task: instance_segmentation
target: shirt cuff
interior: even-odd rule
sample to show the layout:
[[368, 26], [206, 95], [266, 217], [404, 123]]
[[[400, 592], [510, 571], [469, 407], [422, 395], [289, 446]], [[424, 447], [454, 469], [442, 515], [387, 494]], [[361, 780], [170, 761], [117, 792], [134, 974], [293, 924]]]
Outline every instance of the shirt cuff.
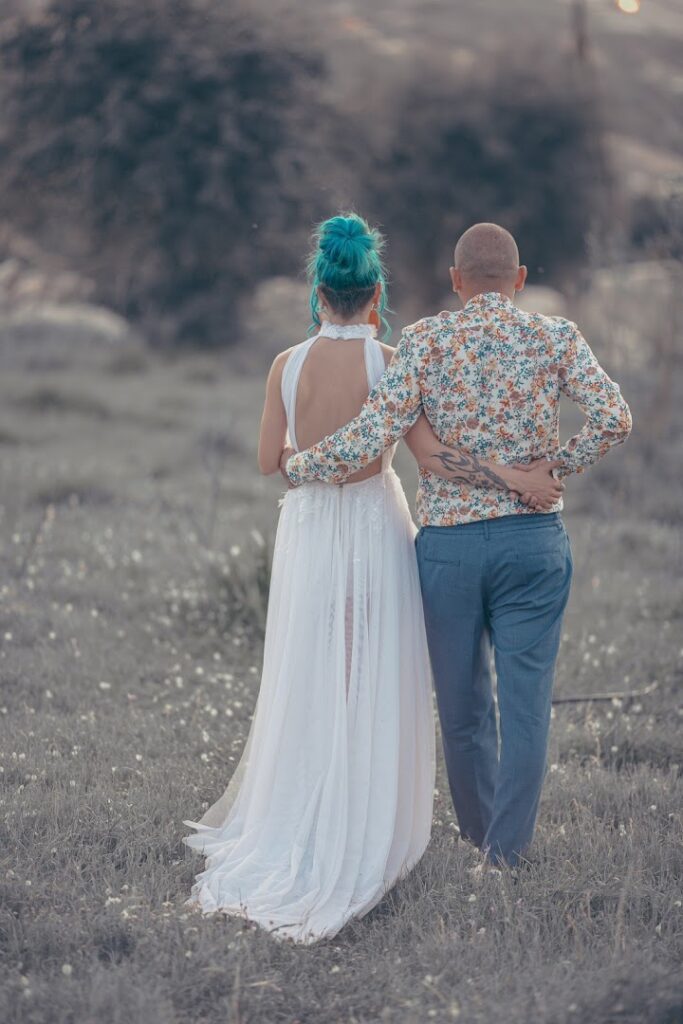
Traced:
[[557, 478], [561, 479], [571, 474], [583, 472], [584, 466], [577, 463], [572, 453], [568, 453], [566, 449], [561, 449], [554, 455], [554, 460], [561, 462], [561, 466], [557, 467], [554, 472]]
[[306, 467], [305, 460], [305, 453], [297, 453], [290, 456], [285, 466], [285, 471], [290, 483], [294, 486], [298, 486], [305, 482], [305, 471]]

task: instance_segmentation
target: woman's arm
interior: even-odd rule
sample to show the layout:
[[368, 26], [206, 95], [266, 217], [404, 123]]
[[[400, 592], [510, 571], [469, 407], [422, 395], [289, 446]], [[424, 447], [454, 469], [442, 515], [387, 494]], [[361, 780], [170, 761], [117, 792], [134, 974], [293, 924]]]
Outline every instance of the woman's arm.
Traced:
[[552, 471], [559, 463], [544, 462], [527, 471], [488, 460], [481, 459], [458, 448], [454, 448], [441, 444], [423, 412], [414, 425], [405, 435], [405, 441], [420, 467], [445, 479], [470, 486], [508, 490], [519, 496], [524, 503], [542, 509], [550, 508], [559, 500], [564, 489], [563, 483], [553, 478]]
[[267, 379], [265, 399], [260, 428], [258, 455], [258, 463], [261, 474], [268, 475], [279, 470], [281, 455], [286, 443], [287, 429], [287, 419], [281, 392], [282, 372], [289, 352], [283, 352], [275, 358]]

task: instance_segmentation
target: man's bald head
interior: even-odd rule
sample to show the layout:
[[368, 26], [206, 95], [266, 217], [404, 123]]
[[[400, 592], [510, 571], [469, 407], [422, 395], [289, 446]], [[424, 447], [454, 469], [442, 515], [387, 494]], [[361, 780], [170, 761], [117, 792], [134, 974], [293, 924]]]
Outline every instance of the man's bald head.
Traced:
[[460, 238], [455, 248], [454, 264], [464, 281], [505, 283], [514, 281], [519, 271], [519, 252], [514, 237], [505, 229], [493, 223], [479, 223], [469, 228]]

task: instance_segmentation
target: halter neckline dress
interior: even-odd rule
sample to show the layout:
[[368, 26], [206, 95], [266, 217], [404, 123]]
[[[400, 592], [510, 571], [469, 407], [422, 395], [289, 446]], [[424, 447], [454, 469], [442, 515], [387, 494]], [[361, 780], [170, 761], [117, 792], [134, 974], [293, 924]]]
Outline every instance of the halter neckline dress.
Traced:
[[[274, 549], [261, 683], [252, 724], [242, 758], [226, 790], [198, 822], [183, 822], [196, 831], [183, 842], [206, 856], [205, 869], [197, 875], [188, 902], [205, 913], [241, 914], [278, 936], [306, 943], [335, 935], [349, 919], [366, 914], [423, 853], [430, 837], [434, 780], [434, 723], [429, 662], [414, 545], [415, 527], [389, 450], [384, 454], [380, 474], [339, 486], [316, 481], [288, 491], [283, 498]], [[363, 338], [369, 392], [385, 371], [384, 353], [370, 325], [323, 325], [319, 333], [293, 348], [282, 373], [282, 395], [291, 443], [296, 448], [295, 408], [298, 382], [306, 357], [318, 338]]]

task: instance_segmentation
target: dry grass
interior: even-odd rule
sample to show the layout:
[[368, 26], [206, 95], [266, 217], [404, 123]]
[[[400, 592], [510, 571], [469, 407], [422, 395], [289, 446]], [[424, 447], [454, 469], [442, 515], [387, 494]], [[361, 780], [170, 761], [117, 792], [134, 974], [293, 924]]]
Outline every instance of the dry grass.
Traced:
[[[125, 365], [26, 371], [16, 365], [0, 378], [1, 485], [0, 706], [0, 1019], [28, 1024], [224, 1022], [494, 1022], [678, 1022], [682, 1020], [683, 810], [680, 686], [683, 663], [680, 519], [675, 517], [679, 484], [646, 458], [637, 438], [569, 492], [567, 518], [575, 551], [576, 575], [557, 683], [557, 694], [658, 686], [637, 702], [557, 707], [533, 866], [518, 878], [472, 877], [473, 854], [459, 842], [441, 771], [433, 841], [420, 866], [363, 921], [351, 923], [335, 941], [298, 949], [229, 919], [203, 919], [182, 905], [200, 861], [182, 846], [183, 825], [224, 787], [242, 747], [257, 690], [270, 540], [276, 519], [277, 482], [258, 479], [252, 464], [262, 383], [232, 376], [220, 361], [127, 356]], [[402, 459], [407, 490], [415, 488], [413, 467]], [[680, 412], [668, 439], [680, 439]]]

